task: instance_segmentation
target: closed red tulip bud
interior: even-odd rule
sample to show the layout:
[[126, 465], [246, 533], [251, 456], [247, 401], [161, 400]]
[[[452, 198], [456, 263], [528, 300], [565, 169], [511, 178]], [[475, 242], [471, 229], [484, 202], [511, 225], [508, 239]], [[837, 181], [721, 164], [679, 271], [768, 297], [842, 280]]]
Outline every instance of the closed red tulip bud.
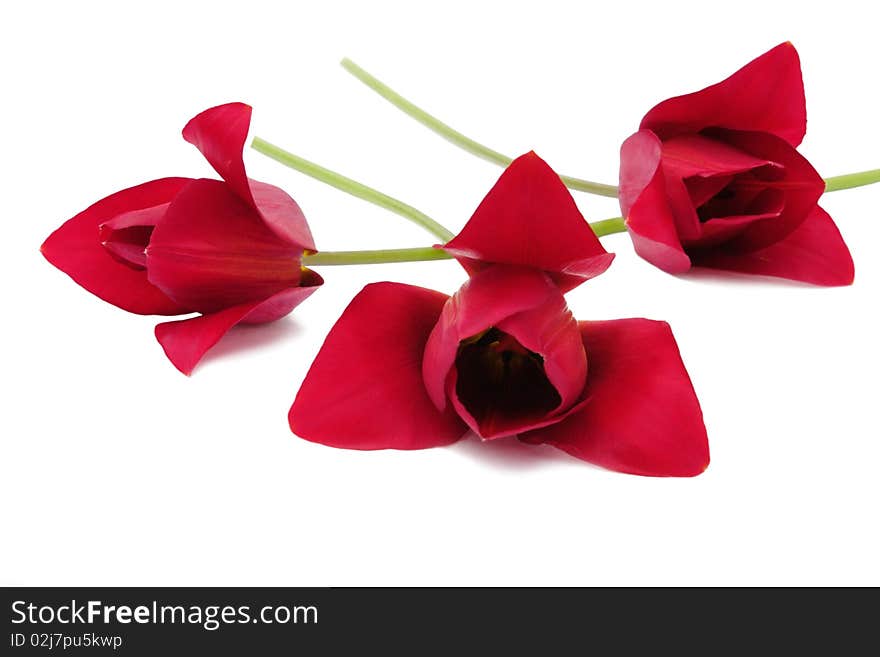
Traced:
[[746, 65], [726, 80], [697, 92], [663, 101], [645, 115], [637, 132], [625, 141], [621, 149], [619, 202], [638, 255], [669, 273], [682, 273], [694, 266], [787, 278], [822, 285], [847, 285], [853, 282], [854, 270], [850, 253], [830, 216], [817, 204], [826, 187], [822, 178], [796, 149], [807, 130], [804, 91], [798, 55], [791, 43], [784, 43]]
[[250, 124], [251, 108], [238, 102], [207, 109], [189, 122], [182, 133], [185, 139], [197, 147], [224, 180], [168, 178], [146, 183], [106, 197], [64, 224], [47, 239], [41, 249], [45, 257], [90, 292], [125, 310], [136, 313], [170, 315], [201, 313], [199, 317], [157, 325], [156, 336], [174, 365], [188, 375], [202, 357], [234, 324], [270, 322], [289, 313], [322, 283], [320, 276], [300, 266], [304, 251], [316, 251], [307, 222], [296, 202], [279, 188], [247, 178], [242, 153]]

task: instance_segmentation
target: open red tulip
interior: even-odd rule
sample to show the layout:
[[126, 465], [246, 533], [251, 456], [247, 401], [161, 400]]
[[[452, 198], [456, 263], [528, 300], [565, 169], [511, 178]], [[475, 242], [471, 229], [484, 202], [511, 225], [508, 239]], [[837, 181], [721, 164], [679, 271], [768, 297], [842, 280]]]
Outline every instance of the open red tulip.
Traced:
[[247, 178], [242, 155], [250, 123], [251, 107], [241, 103], [231, 103], [206, 110], [192, 119], [183, 130], [183, 138], [197, 147], [224, 180], [165, 178], [120, 191], [98, 202], [65, 223], [47, 239], [40, 249], [48, 261], [95, 295], [127, 311], [140, 314], [178, 315], [198, 312], [201, 316], [157, 325], [155, 334], [173, 365], [188, 375], [210, 347], [237, 323], [265, 323], [285, 316], [322, 284], [320, 276], [300, 265], [304, 251], [316, 251], [306, 219], [296, 202], [281, 189]]
[[682, 273], [695, 266], [786, 278], [821, 285], [847, 285], [853, 282], [854, 268], [850, 253], [831, 217], [817, 203], [826, 186], [822, 178], [796, 149], [806, 132], [805, 98], [798, 54], [792, 44], [784, 43], [759, 57], [723, 81], [695, 93], [664, 100], [645, 115], [638, 131], [623, 143], [621, 151], [619, 202], [638, 255], [669, 273]]
[[604, 270], [611, 260], [581, 216], [558, 176], [538, 157], [531, 153], [514, 161], [460, 234], [445, 247], [462, 260], [472, 277], [452, 297], [427, 289], [390, 282], [369, 285], [355, 297], [328, 335], [288, 414], [292, 431], [309, 441], [352, 449], [418, 449], [455, 443], [470, 429], [485, 440], [517, 436], [525, 442], [549, 444], [582, 459], [616, 471], [655, 476], [694, 476], [709, 465], [708, 445], [699, 404], [668, 324], [642, 319], [577, 323], [566, 305], [562, 291]]

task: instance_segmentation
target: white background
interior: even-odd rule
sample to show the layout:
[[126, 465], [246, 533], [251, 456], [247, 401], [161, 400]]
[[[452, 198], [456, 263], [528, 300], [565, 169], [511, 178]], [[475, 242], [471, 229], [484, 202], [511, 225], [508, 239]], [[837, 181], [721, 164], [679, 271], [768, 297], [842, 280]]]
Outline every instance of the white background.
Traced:
[[[347, 55], [455, 127], [513, 155], [533, 148], [560, 172], [614, 183], [619, 145], [654, 102], [716, 82], [777, 43], [791, 39], [801, 52], [810, 125], [802, 151], [825, 176], [880, 166], [875, 3], [737, 2], [731, 4], [656, 2], [349, 3], [6, 3], [0, 11], [3, 215], [0, 247], [3, 287], [0, 489], [0, 583], [29, 585], [880, 584], [877, 305], [880, 270], [880, 186], [839, 192], [822, 199], [851, 247], [858, 273], [854, 287], [839, 290], [741, 278], [673, 278], [637, 259], [625, 234], [603, 240], [618, 256], [609, 272], [569, 294], [569, 304], [582, 320], [640, 316], [670, 321], [703, 406], [712, 452], [710, 469], [697, 479], [650, 479], [602, 471], [549, 449], [467, 440], [451, 447], [420, 452], [347, 452], [301, 441], [289, 432], [285, 413], [325, 334], [354, 294], [368, 281], [397, 280], [453, 292], [465, 278], [453, 262], [321, 269], [328, 283], [290, 317], [267, 327], [234, 330], [188, 379], [174, 370], [151, 335], [155, 319], [129, 315], [91, 296], [41, 259], [38, 245], [62, 221], [115, 190], [166, 175], [214, 176], [205, 161], [178, 134], [191, 115], [218, 103], [241, 99], [255, 106], [253, 133], [412, 203], [457, 231], [501, 171], [460, 151], [398, 112], [344, 72], [337, 61]], [[337, 192], [249, 151], [245, 156], [250, 176], [282, 186], [300, 202], [323, 250], [431, 245], [432, 237], [394, 215]], [[617, 215], [616, 201], [576, 194], [581, 209], [590, 220]]]

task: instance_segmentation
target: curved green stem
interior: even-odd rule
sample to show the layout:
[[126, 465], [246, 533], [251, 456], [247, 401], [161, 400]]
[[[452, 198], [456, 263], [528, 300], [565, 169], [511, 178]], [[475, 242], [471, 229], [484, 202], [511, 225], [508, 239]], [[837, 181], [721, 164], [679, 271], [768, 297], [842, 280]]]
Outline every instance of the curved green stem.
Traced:
[[[257, 151], [289, 167], [345, 192], [401, 215], [426, 229], [446, 243], [456, 235], [415, 208], [383, 193], [282, 149], [256, 136], [251, 145]], [[367, 251], [324, 252], [304, 257], [303, 263], [319, 265], [364, 264], [445, 259], [444, 252], [426, 247], [426, 248]], [[626, 231], [623, 219], [618, 217], [591, 223], [591, 227], [598, 237]], [[372, 256], [380, 259], [371, 260]]]
[[843, 175], [827, 178], [825, 179], [826, 185], [825, 193], [863, 186], [880, 182], [880, 169], [875, 169], [856, 173]]
[[[348, 58], [344, 58], [341, 62], [342, 67], [368, 87], [384, 98], [396, 107], [436, 133], [462, 149], [490, 162], [506, 167], [513, 159], [466, 136], [414, 104], [389, 87]], [[880, 169], [826, 178], [826, 192], [838, 191], [880, 182]], [[612, 185], [598, 183], [562, 174], [561, 179], [568, 188], [602, 196], [614, 197], [618, 196], [618, 188]]]
[[302, 265], [309, 266], [355, 265], [393, 263], [450, 259], [453, 257], [441, 249], [430, 247], [418, 247], [395, 249], [351, 251], [326, 251], [302, 257]]
[[352, 195], [375, 204], [412, 221], [445, 242], [450, 241], [455, 234], [417, 209], [396, 199], [280, 148], [256, 136], [252, 142], [251, 147], [261, 153], [289, 167]]
[[[466, 136], [409, 101], [346, 57], [340, 63], [348, 72], [399, 109], [447, 140], [466, 151], [495, 164], [506, 167], [513, 159], [496, 151]], [[561, 176], [562, 180], [569, 188], [612, 198], [617, 196], [617, 186], [598, 183], [569, 176]]]

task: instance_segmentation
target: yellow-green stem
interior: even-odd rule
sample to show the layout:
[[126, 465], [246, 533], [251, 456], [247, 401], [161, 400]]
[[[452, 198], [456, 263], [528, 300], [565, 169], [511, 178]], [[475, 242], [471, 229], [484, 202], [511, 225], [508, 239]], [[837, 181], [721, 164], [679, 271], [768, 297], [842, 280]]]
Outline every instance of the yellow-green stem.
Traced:
[[287, 151], [256, 136], [251, 145], [253, 149], [289, 167], [352, 195], [375, 204], [412, 221], [445, 242], [450, 241], [455, 234], [419, 210], [394, 198]]
[[449, 259], [453, 258], [442, 249], [430, 247], [418, 247], [395, 249], [351, 251], [326, 251], [302, 257], [302, 264], [306, 266], [325, 266], [375, 264], [409, 262]]
[[830, 192], [853, 188], [872, 184], [880, 182], [880, 169], [875, 169], [857, 173], [841, 175], [825, 179], [826, 185], [825, 192]]
[[[282, 149], [256, 136], [251, 145], [255, 150], [289, 167], [334, 187], [403, 216], [426, 229], [445, 243], [451, 240], [455, 235], [440, 224], [412, 206], [391, 197], [381, 192]], [[598, 237], [619, 232], [625, 232], [626, 228], [622, 218], [618, 217], [589, 224]], [[413, 260], [430, 260], [443, 259], [443, 256], [433, 254], [422, 257], [409, 258], [407, 254], [414, 255], [421, 249], [400, 249], [402, 250], [378, 251], [372, 253], [378, 254], [399, 253], [398, 259], [387, 260], [379, 259], [374, 262], [397, 262]], [[364, 258], [364, 261], [338, 262], [321, 261], [326, 252], [304, 258], [304, 264], [369, 264], [373, 262], [367, 255], [354, 256], [350, 254], [368, 254], [370, 251], [359, 252], [339, 252], [348, 254], [353, 258]], [[380, 258], [387, 256], [376, 255]]]
[[[437, 134], [466, 151], [488, 161], [504, 167], [510, 164], [512, 158], [488, 147], [463, 134], [416, 105], [392, 89], [348, 58], [344, 58], [341, 62], [342, 67], [364, 84], [399, 109]], [[880, 182], [880, 169], [866, 171], [826, 178], [826, 192], [838, 191]], [[568, 188], [601, 196], [614, 197], [618, 196], [618, 188], [612, 185], [604, 184], [561, 174], [561, 179]]]

